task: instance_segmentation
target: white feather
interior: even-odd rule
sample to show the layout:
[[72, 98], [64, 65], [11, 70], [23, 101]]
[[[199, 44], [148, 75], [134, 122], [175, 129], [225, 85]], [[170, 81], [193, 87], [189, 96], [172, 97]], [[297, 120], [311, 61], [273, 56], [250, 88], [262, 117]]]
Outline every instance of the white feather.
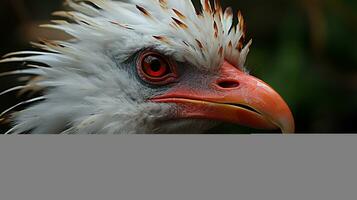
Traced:
[[[191, 0], [130, 0], [124, 1], [102, 0], [67, 0], [68, 5], [73, 9], [69, 12], [56, 12], [55, 14], [75, 22], [53, 21], [55, 23], [42, 26], [64, 31], [75, 38], [70, 41], [54, 41], [34, 45], [48, 52], [27, 51], [8, 54], [0, 63], [11, 62], [33, 62], [46, 64], [49, 68], [33, 65], [35, 69], [2, 74], [6, 75], [28, 73], [43, 77], [36, 85], [47, 89], [44, 97], [36, 98], [16, 105], [3, 112], [1, 116], [22, 105], [44, 100], [14, 115], [14, 126], [9, 132], [17, 134], [29, 131], [40, 134], [49, 133], [85, 134], [92, 133], [107, 133], [111, 134], [160, 132], [166, 128], [154, 126], [155, 120], [164, 117], [171, 105], [154, 104], [146, 102], [136, 80], [131, 79], [123, 63], [134, 53], [141, 49], [148, 47], [154, 47], [179, 61], [188, 62], [201, 70], [216, 71], [223, 61], [227, 60], [242, 69], [249, 50], [250, 43], [241, 51], [235, 47], [240, 43], [243, 34], [241, 30], [229, 31], [232, 25], [233, 16], [229, 13], [215, 13], [205, 10], [202, 15], [197, 15]], [[166, 40], [159, 40], [154, 36], [161, 36]], [[223, 49], [221, 57], [218, 53]], [[89, 2], [97, 6], [92, 6]]]

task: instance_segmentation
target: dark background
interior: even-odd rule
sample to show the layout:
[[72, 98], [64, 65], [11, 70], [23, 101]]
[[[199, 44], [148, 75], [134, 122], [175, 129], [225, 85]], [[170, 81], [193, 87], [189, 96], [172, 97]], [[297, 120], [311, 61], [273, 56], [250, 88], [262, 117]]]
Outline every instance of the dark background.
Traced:
[[[250, 0], [222, 0], [225, 6], [229, 5], [242, 11], [247, 24], [248, 37], [253, 38], [253, 43], [247, 64], [252, 74], [262, 79], [271, 85], [284, 97], [291, 107], [296, 119], [297, 132], [304, 133], [318, 133], [357, 132], [357, 1], [353, 0]], [[52, 31], [38, 28], [39, 24], [49, 22], [51, 12], [64, 8], [61, 0], [0, 0], [0, 55], [15, 51], [31, 48], [28, 41], [35, 41], [39, 38], [59, 38], [64, 36]], [[17, 102], [15, 94], [0, 97], [0, 112]], [[0, 91], [15, 85], [14, 78], [0, 78]], [[255, 131], [247, 129], [241, 129], [228, 125], [226, 125], [217, 129], [229, 133]], [[0, 73], [14, 67], [3, 64], [0, 67]]]

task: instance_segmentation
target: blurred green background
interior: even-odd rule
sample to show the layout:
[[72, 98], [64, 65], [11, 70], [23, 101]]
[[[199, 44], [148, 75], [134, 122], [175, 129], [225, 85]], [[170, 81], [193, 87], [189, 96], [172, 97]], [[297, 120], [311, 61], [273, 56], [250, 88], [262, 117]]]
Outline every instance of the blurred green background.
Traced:
[[[254, 40], [247, 64], [252, 74], [264, 80], [280, 92], [290, 105], [296, 118], [297, 132], [304, 133], [336, 133], [340, 132], [349, 133], [357, 132], [357, 1], [353, 0], [248, 0], [223, 0], [221, 4], [242, 10], [247, 25], [248, 37]], [[52, 31], [39, 29], [38, 24], [46, 23], [50, 18], [51, 12], [63, 8], [62, 0], [0, 0], [0, 54], [31, 48], [28, 42], [35, 41], [39, 38], [63, 37]], [[226, 125], [216, 129], [223, 133], [251, 132], [256, 130], [238, 128]], [[8, 96], [0, 99], [0, 109], [4, 110], [8, 105], [14, 105], [15, 97]], [[7, 88], [15, 84], [11, 79], [1, 78], [0, 83], [0, 90]], [[8, 70], [7, 66], [1, 66], [0, 72]]]

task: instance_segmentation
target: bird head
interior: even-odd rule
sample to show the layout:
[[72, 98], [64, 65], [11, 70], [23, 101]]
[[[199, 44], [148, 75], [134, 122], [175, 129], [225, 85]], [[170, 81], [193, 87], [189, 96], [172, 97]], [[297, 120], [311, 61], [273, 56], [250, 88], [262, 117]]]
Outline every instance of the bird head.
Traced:
[[264, 82], [250, 75], [244, 66], [251, 42], [245, 43], [245, 27], [242, 15], [238, 13], [238, 25], [233, 24], [234, 17], [231, 7], [223, 10], [218, 0], [212, 6], [209, 0], [201, 0], [202, 9], [196, 9], [190, 0], [130, 0], [124, 1], [102, 0], [70, 0], [65, 1], [72, 10], [57, 12], [53, 14], [69, 20], [54, 20], [52, 24], [42, 26], [66, 32], [73, 38], [67, 41], [43, 41], [34, 45], [43, 50], [19, 52], [7, 55], [1, 62], [25, 62], [29, 68], [8, 74], [18, 74], [41, 77], [16, 89], [28, 89], [34, 86], [43, 88], [44, 95], [21, 103], [3, 113], [3, 115], [24, 104], [35, 103], [11, 116], [15, 126], [8, 133], [20, 133], [30, 131], [34, 133], [68, 133], [72, 134], [117, 133], [177, 133], [181, 132], [200, 133], [222, 122], [227, 122], [262, 129], [280, 129], [288, 134], [294, 131], [294, 123], [292, 115], [287, 105], [277, 92]]

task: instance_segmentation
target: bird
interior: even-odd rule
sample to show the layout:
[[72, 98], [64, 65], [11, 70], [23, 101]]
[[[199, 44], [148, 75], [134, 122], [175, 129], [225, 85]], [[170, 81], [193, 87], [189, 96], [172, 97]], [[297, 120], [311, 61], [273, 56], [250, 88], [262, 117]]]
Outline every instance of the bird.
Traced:
[[200, 0], [198, 7], [190, 0], [65, 0], [66, 10], [52, 13], [59, 18], [41, 26], [64, 32], [71, 37], [66, 40], [49, 40], [43, 39], [33, 44], [37, 50], [22, 51], [8, 54], [1, 59], [0, 63], [21, 63], [27, 68], [1, 73], [0, 77], [9, 76], [23, 76], [29, 80], [24, 84], [1, 92], [0, 96], [16, 91], [22, 93], [30, 91], [41, 91], [41, 95], [30, 98], [0, 113], [0, 118], [10, 121], [11, 127], [5, 134], [178, 134], [182, 133], [197, 134], [203, 133], [222, 123], [229, 123], [264, 130], [278, 130], [284, 133], [293, 133], [295, 129], [293, 114], [285, 101], [271, 86], [250, 74], [245, 64], [253, 40], [246, 41], [246, 26], [241, 12], [235, 15], [231, 7], [224, 8], [219, 0], [212, 2], [208, 0]]

